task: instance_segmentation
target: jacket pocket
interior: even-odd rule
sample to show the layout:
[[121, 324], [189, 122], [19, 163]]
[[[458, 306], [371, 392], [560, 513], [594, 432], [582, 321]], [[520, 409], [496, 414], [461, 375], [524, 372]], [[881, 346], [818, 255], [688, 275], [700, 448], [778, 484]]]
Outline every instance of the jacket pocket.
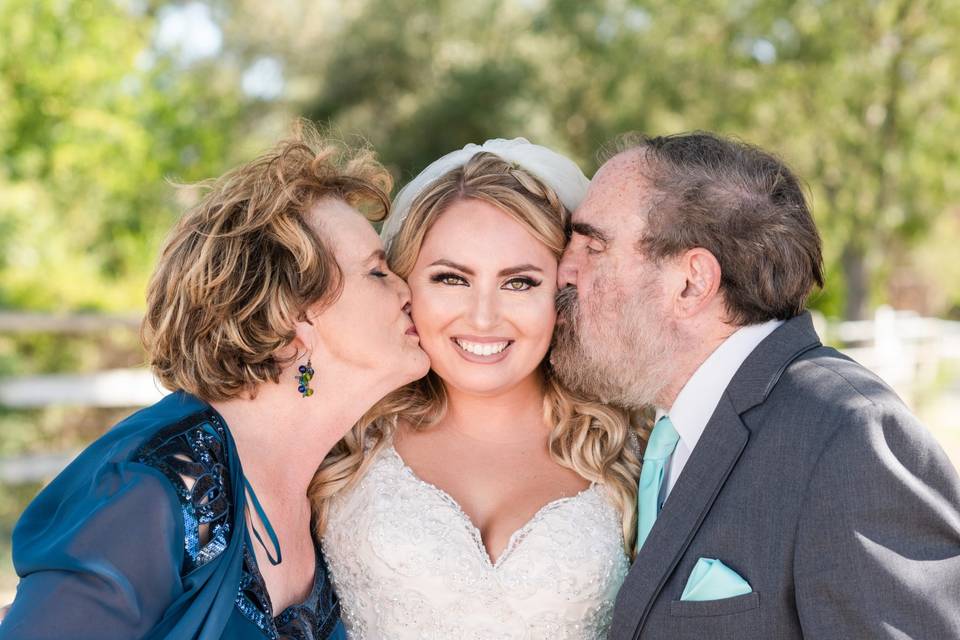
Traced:
[[695, 618], [723, 616], [751, 611], [759, 608], [760, 600], [757, 591], [742, 595], [718, 600], [698, 601], [671, 601], [670, 606], [670, 613], [671, 617]]

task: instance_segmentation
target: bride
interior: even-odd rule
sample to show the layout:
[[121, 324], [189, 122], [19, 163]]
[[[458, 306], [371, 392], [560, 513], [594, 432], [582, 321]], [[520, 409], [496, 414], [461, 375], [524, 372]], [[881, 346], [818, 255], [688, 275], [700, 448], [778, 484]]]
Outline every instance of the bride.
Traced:
[[635, 532], [635, 502], [639, 465], [636, 434], [624, 413], [569, 392], [551, 375], [547, 359], [554, 327], [557, 265], [565, 244], [564, 222], [583, 197], [589, 182], [571, 160], [520, 138], [469, 145], [436, 161], [401, 191], [383, 231], [391, 269], [408, 281], [412, 294], [412, 317], [433, 367], [428, 376], [399, 390], [374, 407], [324, 461], [311, 487], [315, 522], [341, 603], [348, 635], [352, 640], [379, 638], [605, 638], [615, 597], [627, 571]]

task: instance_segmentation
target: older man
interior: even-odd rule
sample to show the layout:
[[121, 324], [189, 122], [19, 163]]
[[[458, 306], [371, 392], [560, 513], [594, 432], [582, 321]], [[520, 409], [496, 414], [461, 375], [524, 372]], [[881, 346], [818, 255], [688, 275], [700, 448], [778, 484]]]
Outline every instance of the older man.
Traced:
[[822, 285], [821, 242], [798, 180], [780, 160], [756, 148], [706, 133], [633, 140], [600, 169], [583, 204], [572, 217], [572, 236], [559, 271], [561, 318], [552, 364], [569, 386], [627, 406], [655, 406], [658, 417], [647, 444], [638, 492], [638, 555], [616, 603], [612, 639], [960, 638], [960, 480], [942, 450], [896, 395], [872, 373], [819, 341], [804, 304], [812, 288]]

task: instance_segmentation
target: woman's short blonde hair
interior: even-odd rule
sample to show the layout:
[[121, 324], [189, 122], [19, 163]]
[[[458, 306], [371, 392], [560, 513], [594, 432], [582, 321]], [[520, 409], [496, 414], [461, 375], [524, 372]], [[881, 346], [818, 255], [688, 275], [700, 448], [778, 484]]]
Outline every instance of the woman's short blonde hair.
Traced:
[[[531, 174], [493, 154], [484, 152], [476, 154], [464, 165], [446, 174], [417, 196], [400, 231], [390, 245], [388, 260], [392, 271], [405, 278], [411, 273], [429, 229], [455, 203], [466, 198], [484, 201], [501, 209], [548, 247], [559, 261], [565, 246], [565, 225], [570, 215], [553, 190]], [[636, 527], [636, 495], [640, 464], [637, 445], [648, 432], [640, 417], [571, 392], [553, 375], [547, 357], [540, 367], [546, 387], [543, 409], [545, 420], [553, 426], [548, 445], [555, 462], [578, 473], [584, 479], [605, 485], [621, 512], [625, 552], [632, 554]], [[308, 492], [313, 505], [315, 534], [323, 535], [331, 498], [360, 479], [379, 450], [389, 441], [401, 420], [415, 429], [425, 429], [438, 422], [446, 412], [447, 398], [443, 382], [432, 370], [427, 376], [390, 394], [373, 407], [331, 451], [322, 464]]]
[[277, 382], [284, 365], [276, 353], [293, 339], [295, 322], [304, 318], [306, 310], [334, 302], [342, 288], [342, 275], [330, 245], [308, 225], [308, 216], [318, 202], [330, 198], [343, 200], [373, 220], [381, 220], [388, 210], [392, 178], [367, 147], [352, 149], [321, 135], [311, 123], [300, 122], [294, 133], [268, 152], [214, 180], [200, 184], [207, 192], [200, 202], [187, 211], [168, 236], [147, 290], [147, 311], [140, 330], [151, 367], [163, 386], [188, 392], [208, 401], [224, 400], [252, 390], [266, 381]]

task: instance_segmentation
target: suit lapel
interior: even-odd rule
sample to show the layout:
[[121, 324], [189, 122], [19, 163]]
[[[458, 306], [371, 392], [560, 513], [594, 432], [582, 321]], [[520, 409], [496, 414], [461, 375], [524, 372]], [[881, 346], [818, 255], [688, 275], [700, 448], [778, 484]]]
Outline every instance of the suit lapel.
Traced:
[[748, 443], [750, 432], [739, 417], [748, 410], [764, 402], [786, 367], [803, 353], [821, 345], [808, 312], [787, 321], [763, 341], [748, 357], [732, 379], [678, 479], [619, 593], [614, 613], [613, 630], [633, 630], [634, 638], [643, 626], [657, 597], [686, 550]]
[[619, 593], [614, 614], [613, 628], [630, 628], [630, 621], [638, 621], [637, 628], [641, 627], [660, 591], [686, 550], [748, 442], [749, 432], [743, 424], [728, 397], [724, 395], [670, 494], [634, 564], [637, 569], [631, 571]]

